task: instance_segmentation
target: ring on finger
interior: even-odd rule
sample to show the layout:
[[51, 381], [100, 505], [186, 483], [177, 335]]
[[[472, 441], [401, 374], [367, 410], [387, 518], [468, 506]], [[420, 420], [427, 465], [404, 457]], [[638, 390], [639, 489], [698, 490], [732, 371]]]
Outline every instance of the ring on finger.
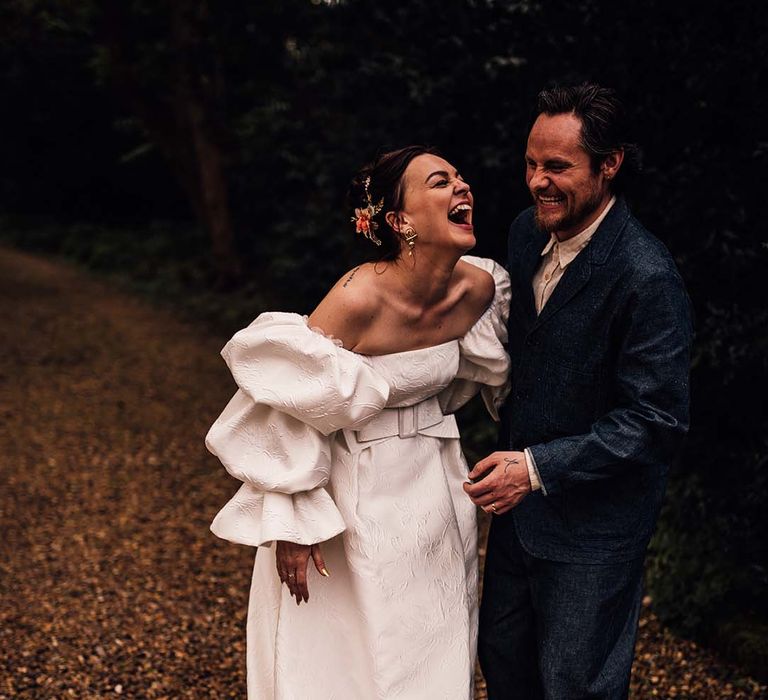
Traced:
[[492, 511], [495, 515], [497, 511], [496, 504], [495, 502], [490, 505], [491, 512]]

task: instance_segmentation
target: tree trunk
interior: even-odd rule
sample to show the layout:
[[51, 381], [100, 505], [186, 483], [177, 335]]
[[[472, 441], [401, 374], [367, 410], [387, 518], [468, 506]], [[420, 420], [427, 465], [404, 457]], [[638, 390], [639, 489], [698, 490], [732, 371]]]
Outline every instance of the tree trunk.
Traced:
[[217, 123], [220, 80], [218, 75], [211, 76], [207, 66], [216, 65], [215, 48], [201, 39], [208, 13], [206, 1], [178, 2], [171, 5], [172, 32], [169, 38], [173, 52], [172, 75], [168, 76], [169, 89], [165, 95], [153, 94], [143, 86], [132, 51], [131, 19], [124, 5], [118, 1], [105, 3], [104, 34], [111, 62], [111, 76], [119, 96], [126, 101], [166, 158], [177, 180], [186, 194], [192, 210], [209, 235], [219, 287], [231, 286], [239, 280], [241, 268], [235, 249], [221, 139], [216, 136], [224, 129]]
[[202, 39], [206, 29], [210, 32], [207, 0], [198, 0], [190, 3], [173, 3], [172, 8], [172, 37], [175, 58], [174, 67], [176, 74], [176, 111], [188, 130], [195, 156], [196, 173], [201, 198], [199, 206], [210, 237], [220, 285], [228, 286], [239, 280], [241, 269], [234, 247], [234, 238], [225, 173], [224, 158], [219, 136], [222, 130], [216, 118], [221, 111], [221, 87], [220, 72], [214, 46]]
[[223, 278], [221, 282], [225, 283], [237, 281], [241, 273], [239, 262], [234, 252], [234, 240], [221, 149], [208, 133], [203, 108], [199, 101], [190, 95], [186, 105], [195, 149], [202, 200], [201, 208], [211, 238], [212, 250], [218, 271]]

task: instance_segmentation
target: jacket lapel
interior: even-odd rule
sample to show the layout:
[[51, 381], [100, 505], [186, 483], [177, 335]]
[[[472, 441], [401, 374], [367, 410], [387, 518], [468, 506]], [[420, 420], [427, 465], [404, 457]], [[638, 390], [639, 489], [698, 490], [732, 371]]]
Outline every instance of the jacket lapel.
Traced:
[[544, 306], [534, 325], [535, 328], [544, 323], [575, 296], [587, 283], [591, 275], [591, 264], [586, 251], [582, 251], [571, 263], [566, 269], [562, 277], [553, 291], [551, 296]]
[[558, 284], [534, 324], [534, 329], [547, 321], [574, 297], [587, 283], [591, 277], [593, 265], [601, 265], [605, 263], [616, 239], [623, 229], [629, 217], [629, 212], [626, 202], [623, 197], [619, 197], [600, 225], [587, 246], [572, 262], [567, 268]]
[[536, 317], [534, 294], [532, 284], [533, 277], [541, 262], [541, 253], [549, 239], [549, 235], [533, 229], [530, 241], [521, 256], [518, 294], [527, 317], [532, 324]]

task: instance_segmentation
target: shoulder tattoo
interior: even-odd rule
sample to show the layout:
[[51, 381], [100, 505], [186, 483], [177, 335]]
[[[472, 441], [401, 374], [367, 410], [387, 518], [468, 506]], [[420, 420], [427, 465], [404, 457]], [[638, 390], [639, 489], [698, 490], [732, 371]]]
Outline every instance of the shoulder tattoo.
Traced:
[[360, 266], [357, 266], [359, 267], [354, 268], [349, 274], [346, 280], [344, 281], [343, 286], [345, 288], [351, 283], [357, 271], [359, 270]]

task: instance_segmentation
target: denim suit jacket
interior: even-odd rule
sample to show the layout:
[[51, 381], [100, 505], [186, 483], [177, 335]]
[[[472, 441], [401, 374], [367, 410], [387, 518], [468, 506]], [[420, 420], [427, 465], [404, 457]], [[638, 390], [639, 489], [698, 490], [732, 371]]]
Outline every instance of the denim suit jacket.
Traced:
[[512, 224], [509, 235], [509, 268], [512, 284], [509, 330], [512, 390], [502, 411], [501, 449], [521, 450], [530, 447], [547, 496], [541, 490], [528, 495], [511, 513], [522, 546], [535, 557], [578, 563], [620, 562], [643, 556], [657, 519], [669, 469], [679, 451], [689, 423], [689, 371], [692, 328], [689, 301], [681, 278], [667, 249], [632, 216], [624, 199], [619, 198], [586, 246], [568, 268], [537, 318], [531, 283], [549, 236], [536, 229], [532, 207], [521, 214]]

